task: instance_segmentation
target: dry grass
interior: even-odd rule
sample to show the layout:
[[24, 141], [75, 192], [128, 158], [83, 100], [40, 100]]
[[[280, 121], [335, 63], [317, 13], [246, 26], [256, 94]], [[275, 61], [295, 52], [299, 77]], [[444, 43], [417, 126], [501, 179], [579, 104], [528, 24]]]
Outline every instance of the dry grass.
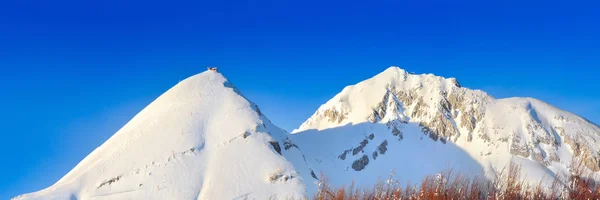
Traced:
[[580, 161], [571, 165], [570, 174], [556, 177], [550, 186], [544, 188], [541, 181], [536, 184], [528, 184], [522, 180], [520, 165], [512, 164], [505, 170], [500, 171], [493, 182], [481, 176], [468, 176], [448, 170], [433, 176], [425, 177], [420, 184], [402, 186], [395, 180], [393, 171], [388, 180], [380, 181], [371, 188], [358, 189], [353, 182], [350, 186], [334, 187], [328, 185], [327, 177], [321, 176], [318, 193], [312, 198], [316, 200], [393, 200], [416, 199], [439, 200], [452, 200], [459, 199], [474, 200], [487, 199], [491, 200], [502, 199], [518, 200], [523, 199], [537, 199], [541, 200], [560, 199], [600, 199], [600, 185], [591, 178], [592, 174], [586, 173]]

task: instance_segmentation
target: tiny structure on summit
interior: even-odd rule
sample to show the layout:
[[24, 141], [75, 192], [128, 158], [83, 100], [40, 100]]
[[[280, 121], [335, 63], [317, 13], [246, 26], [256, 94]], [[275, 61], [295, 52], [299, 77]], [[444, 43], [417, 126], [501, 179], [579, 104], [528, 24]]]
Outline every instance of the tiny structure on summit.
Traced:
[[208, 70], [218, 72], [218, 71], [216, 67], [209, 67], [211, 66], [207, 67]]

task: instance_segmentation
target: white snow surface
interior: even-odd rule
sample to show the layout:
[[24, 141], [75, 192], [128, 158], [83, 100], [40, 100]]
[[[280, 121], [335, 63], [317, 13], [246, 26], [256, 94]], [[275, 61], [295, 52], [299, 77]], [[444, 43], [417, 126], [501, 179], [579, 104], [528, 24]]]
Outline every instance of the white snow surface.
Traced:
[[246, 199], [260, 199], [313, 196], [319, 183], [313, 176], [325, 175], [333, 186], [349, 185], [354, 181], [359, 186], [370, 187], [379, 180], [388, 178], [392, 170], [402, 183], [418, 183], [424, 177], [449, 169], [468, 175], [484, 175], [492, 179], [512, 161], [521, 165], [525, 178], [533, 184], [541, 180], [551, 181], [554, 176], [568, 172], [568, 165], [578, 152], [566, 140], [573, 140], [582, 147], [581, 151], [600, 152], [600, 127], [580, 117], [532, 98], [518, 98], [496, 99], [482, 91], [461, 87], [456, 79], [436, 76], [432, 74], [411, 74], [397, 67], [391, 67], [376, 76], [345, 88], [322, 106], [305, 122], [290, 134], [274, 125], [219, 72], [207, 71], [182, 81], [153, 102], [55, 184], [41, 191], [19, 196], [14, 199]]
[[[292, 132], [292, 138], [300, 148], [317, 174], [321, 173], [328, 177], [328, 181], [337, 186], [350, 184], [353, 180], [358, 184], [370, 187], [379, 180], [389, 178], [391, 170], [395, 171], [396, 178], [405, 183], [418, 183], [425, 175], [433, 175], [449, 168], [467, 175], [484, 175], [493, 179], [512, 162], [521, 165], [522, 174], [529, 183], [538, 183], [541, 179], [548, 185], [557, 174], [566, 174], [574, 154], [570, 146], [564, 142], [567, 135], [584, 145], [592, 152], [600, 152], [600, 127], [580, 117], [552, 106], [534, 98], [518, 98], [496, 99], [484, 92], [461, 87], [455, 78], [446, 78], [429, 74], [411, 74], [400, 68], [392, 66], [374, 77], [353, 85], [345, 87], [342, 91], [320, 107], [308, 120]], [[457, 133], [449, 136], [441, 136], [434, 140], [424, 133], [420, 124], [429, 124], [442, 130]], [[363, 169], [353, 170], [352, 163], [366, 156], [369, 162]], [[510, 149], [514, 146], [526, 146], [527, 156], [511, 154]], [[385, 156], [378, 152], [378, 147], [387, 140]], [[402, 138], [391, 133], [395, 126], [401, 132]], [[474, 128], [470, 130], [463, 122], [472, 120]], [[460, 100], [451, 102], [452, 96]], [[363, 141], [367, 142], [362, 149], [360, 146]], [[448, 101], [450, 106], [443, 107]], [[541, 156], [536, 161], [535, 155]], [[345, 159], [339, 158], [345, 154]]]
[[[288, 133], [272, 124], [267, 118], [260, 113], [257, 106], [248, 100], [218, 72], [206, 71], [182, 81], [162, 95], [144, 109], [109, 139], [85, 158], [72, 170], [52, 186], [40, 191], [19, 196], [14, 199], [66, 200], [109, 199], [211, 199], [261, 199], [295, 197], [301, 197], [306, 195], [305, 179], [313, 179], [303, 157], [296, 148], [283, 149]], [[271, 141], [278, 142], [282, 155], [271, 145]]]

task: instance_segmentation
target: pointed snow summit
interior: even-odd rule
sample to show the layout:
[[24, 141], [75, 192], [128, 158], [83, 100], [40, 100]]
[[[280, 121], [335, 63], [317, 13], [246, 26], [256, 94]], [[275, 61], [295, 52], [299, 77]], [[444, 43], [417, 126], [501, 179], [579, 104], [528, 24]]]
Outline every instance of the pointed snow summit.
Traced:
[[62, 199], [232, 199], [236, 198], [263, 199], [291, 196], [300, 197], [305, 195], [304, 179], [313, 179], [303, 157], [293, 143], [287, 137], [287, 133], [270, 122], [260, 111], [256, 105], [249, 101], [223, 76], [218, 72], [210, 70], [191, 77], [181, 82], [166, 92], [145, 108], [109, 139], [85, 158], [73, 169], [55, 184], [41, 191], [18, 196], [14, 199], [41, 199], [45, 200]]
[[526, 178], [536, 183], [544, 178], [551, 181], [554, 176], [566, 173], [573, 159], [580, 158], [589, 170], [598, 173], [600, 169], [600, 127], [576, 115], [531, 98], [517, 98], [497, 99], [480, 90], [472, 90], [461, 86], [456, 79], [437, 76], [430, 74], [413, 74], [397, 67], [390, 67], [376, 76], [345, 88], [322, 106], [292, 134], [292, 138], [302, 149], [305, 156], [315, 159], [308, 159], [310, 166], [330, 177], [333, 184], [345, 184], [354, 180], [358, 183], [373, 184], [380, 178], [388, 177], [391, 170], [395, 169], [402, 180], [419, 181], [425, 176], [450, 168], [472, 174], [479, 170], [487, 172], [492, 178], [511, 162], [521, 165]]
[[485, 173], [492, 179], [512, 162], [521, 165], [522, 173], [530, 182], [551, 181], [554, 176], [569, 173], [569, 165], [574, 159], [583, 160], [587, 170], [600, 174], [600, 127], [578, 116], [532, 98], [515, 98], [497, 99], [480, 90], [472, 90], [461, 86], [456, 79], [426, 74], [416, 75], [396, 67], [391, 67], [371, 78], [345, 88], [322, 106], [291, 135], [271, 123], [260, 111], [256, 105], [248, 100], [216, 70], [207, 71], [184, 80], [159, 97], [55, 184], [47, 189], [17, 197], [16, 199], [275, 199], [295, 198], [313, 195], [316, 189], [316, 174], [324, 174], [331, 185], [338, 186], [355, 182], [360, 187], [372, 187], [377, 181], [388, 177], [393, 169], [401, 181], [416, 183], [426, 176], [450, 169], [467, 174]]

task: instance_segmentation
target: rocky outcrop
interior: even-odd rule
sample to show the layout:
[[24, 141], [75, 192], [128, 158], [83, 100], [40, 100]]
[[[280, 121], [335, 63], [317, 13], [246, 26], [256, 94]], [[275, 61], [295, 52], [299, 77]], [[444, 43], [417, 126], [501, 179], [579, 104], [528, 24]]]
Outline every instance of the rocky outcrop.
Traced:
[[539, 148], [534, 148], [532, 152], [532, 158], [536, 161], [546, 166], [550, 165], [549, 164], [549, 163], [546, 159], [545, 153], [542, 149], [538, 147]]
[[352, 150], [352, 154], [355, 155], [356, 155], [361, 152], [362, 152], [364, 148], [368, 143], [368, 141], [369, 140], [365, 139], [364, 140], [360, 142], [360, 145]]
[[367, 118], [369, 121], [374, 123], [381, 120], [385, 118], [385, 117], [388, 113], [389, 112], [396, 114], [401, 114], [399, 113], [401, 106], [397, 100], [395, 95], [389, 90], [384, 94], [384, 95], [381, 102], [380, 102], [372, 108], [372, 113], [367, 116]]
[[387, 146], [388, 144], [387, 140], [384, 140], [377, 148], [378, 153], [382, 155], [384, 155], [385, 154], [387, 150]]
[[101, 183], [97, 188], [100, 188], [106, 185], [110, 185], [120, 180], [121, 176], [121, 175], [118, 176], [108, 180]]
[[521, 143], [521, 139], [519, 136], [515, 135], [513, 135], [513, 136], [510, 148], [509, 150], [510, 154], [515, 155], [516, 155], [527, 158], [530, 154], [528, 145]]
[[345, 160], [348, 153], [352, 152], [352, 150], [345, 150], [343, 153], [338, 156], [339, 159], [344, 160]]
[[588, 145], [585, 144], [585, 140], [578, 135], [580, 134], [574, 135], [570, 134], [566, 134], [564, 127], [555, 127], [556, 131], [562, 138], [566, 144], [570, 147], [573, 152], [575, 156], [580, 158], [585, 166], [595, 172], [600, 171], [600, 152], [593, 152], [589, 149]]
[[438, 115], [438, 117], [433, 118], [433, 121], [422, 123], [420, 123], [425, 133], [429, 134], [430, 138], [437, 140], [438, 137], [443, 143], [446, 143], [446, 139], [450, 137], [458, 135], [458, 132], [451, 121], [447, 118], [442, 115]]
[[393, 120], [387, 122], [386, 125], [389, 128], [387, 129], [391, 129], [391, 133], [395, 136], [397, 136], [399, 141], [403, 140], [404, 138], [403, 132], [401, 131], [402, 125], [408, 123], [408, 122], [400, 120]]
[[343, 113], [338, 111], [334, 109], [328, 109], [324, 111], [324, 115], [328, 120], [330, 122], [335, 122], [339, 124], [340, 123], [345, 119], [347, 118], [347, 113]]
[[271, 141], [269, 142], [270, 144], [278, 154], [282, 155], [281, 148], [278, 142], [276, 141]]
[[[422, 133], [434, 141], [439, 141], [443, 143], [462, 141], [470, 142], [483, 143], [478, 153], [483, 156], [488, 156], [501, 151], [533, 160], [545, 165], [561, 161], [558, 151], [562, 143], [567, 144], [575, 155], [581, 157], [587, 167], [595, 171], [600, 171], [600, 152], [594, 152], [598, 149], [596, 144], [594, 133], [578, 133], [570, 128], [566, 134], [563, 128], [551, 126], [568, 124], [579, 125], [585, 120], [575, 118], [568, 113], [558, 110], [554, 116], [546, 116], [548, 107], [542, 102], [528, 98], [519, 98], [498, 100], [482, 91], [463, 88], [454, 77], [447, 79], [430, 75], [411, 75], [393, 71], [397, 76], [384, 76], [380, 79], [359, 84], [354, 87], [355, 91], [350, 88], [337, 97], [341, 103], [323, 110], [320, 115], [332, 122], [340, 123], [351, 114], [353, 119], [362, 118], [374, 123], [385, 123], [391, 134], [397, 137], [400, 142], [406, 137], [404, 130], [405, 125], [409, 123], [418, 125]], [[364, 90], [375, 90], [368, 95], [377, 94], [382, 96], [370, 97], [366, 100], [354, 101], [350, 104], [346, 102], [350, 94], [355, 95]], [[351, 149], [352, 155], [363, 153], [364, 147], [372, 138], [368, 136], [359, 146]], [[350, 105], [360, 105], [361, 101], [369, 102], [369, 107], [356, 109], [343, 106]], [[374, 159], [381, 156], [382, 152], [376, 150], [367, 154]], [[340, 155], [340, 159], [345, 159], [349, 150]], [[347, 113], [351, 111], [359, 110], [367, 112], [356, 113]], [[600, 132], [600, 126], [595, 129], [584, 130]], [[370, 87], [376, 84], [378, 88]], [[585, 135], [580, 139], [579, 135]]]
[[369, 163], [369, 159], [367, 155], [363, 155], [362, 157], [356, 160], [352, 163], [352, 168], [356, 171], [360, 171], [364, 169]]
[[288, 174], [284, 172], [282, 171], [284, 170], [280, 170], [276, 172], [271, 174], [268, 178], [271, 183], [281, 182], [285, 182], [296, 177], [297, 175], [292, 174]]
[[[423, 133], [433, 140], [446, 143], [448, 139], [461, 137], [461, 130], [466, 130], [466, 140], [471, 143], [474, 133], [478, 140], [482, 140], [490, 146], [496, 145], [496, 141], [503, 143], [509, 142], [509, 138], [496, 136], [508, 131], [492, 122], [483, 121], [486, 113], [486, 107], [493, 98], [480, 91], [472, 91], [461, 87], [456, 79], [448, 79], [454, 87], [439, 91], [425, 90], [421, 85], [408, 89], [400, 89], [392, 85], [388, 87], [388, 91], [382, 99], [386, 100], [390, 97], [398, 99], [413, 122], [418, 123]], [[523, 108], [516, 104], [513, 109], [525, 109], [528, 113], [524, 128], [527, 137], [512, 134], [508, 151], [514, 155], [532, 159], [547, 166], [552, 162], [561, 162], [556, 152], [562, 140], [570, 146], [575, 155], [581, 157], [585, 165], [593, 171], [600, 171], [600, 152], [592, 152], [587, 143], [581, 138], [577, 138], [571, 135], [582, 135], [577, 133], [565, 135], [564, 130], [560, 128], [554, 129], [544, 127], [531, 105], [527, 105]], [[383, 101], [374, 109], [372, 121], [379, 117], [384, 117], [386, 108], [390, 105], [388, 101]], [[392, 134], [399, 136], [400, 140], [404, 137], [400, 127], [388, 121], [387, 125], [391, 130]], [[554, 119], [558, 121], [569, 123], [576, 123], [576, 121], [558, 114]], [[486, 127], [492, 126], [492, 129], [478, 128], [479, 124]], [[374, 157], [381, 155], [381, 152], [373, 152]], [[432, 104], [431, 99], [439, 99]], [[425, 100], [424, 96], [433, 97]]]
[[452, 78], [447, 79], [456, 87], [461, 88], [461, 86], [459, 82], [458, 83], [457, 79], [452, 77]]
[[454, 137], [456, 140], [460, 135], [459, 128], [455, 124], [465, 129], [470, 133], [474, 131], [478, 120], [483, 119], [485, 112], [483, 107], [489, 100], [486, 98], [474, 102], [470, 100], [466, 100], [465, 96], [474, 94], [469, 94], [467, 89], [460, 88], [456, 81], [455, 88], [450, 88], [450, 92], [442, 91], [435, 93], [433, 99], [440, 99], [432, 105], [429, 105], [423, 97], [423, 88], [417, 87], [407, 90], [398, 90], [395, 86], [389, 89], [395, 96], [405, 106], [408, 113], [412, 120], [419, 123], [423, 132], [435, 141], [439, 140], [444, 143], [450, 138]]
[[284, 141], [284, 149], [287, 150], [288, 150], [293, 147], [298, 149], [298, 146], [294, 143], [288, 138], [287, 137]]
[[351, 149], [346, 150], [341, 154], [337, 157], [340, 158], [338, 159], [345, 160], [347, 156], [347, 153], [348, 155], [351, 151], [353, 156], [363, 152], [363, 150], [369, 142], [368, 143], [368, 139], [370, 139], [374, 138], [374, 134], [371, 134], [370, 136], [364, 139], [360, 142], [358, 146]]
[[377, 119], [379, 120], [384, 118], [386, 115], [386, 114], [390, 92], [386, 92], [381, 102], [379, 102], [373, 110], [373, 113], [376, 118]]

